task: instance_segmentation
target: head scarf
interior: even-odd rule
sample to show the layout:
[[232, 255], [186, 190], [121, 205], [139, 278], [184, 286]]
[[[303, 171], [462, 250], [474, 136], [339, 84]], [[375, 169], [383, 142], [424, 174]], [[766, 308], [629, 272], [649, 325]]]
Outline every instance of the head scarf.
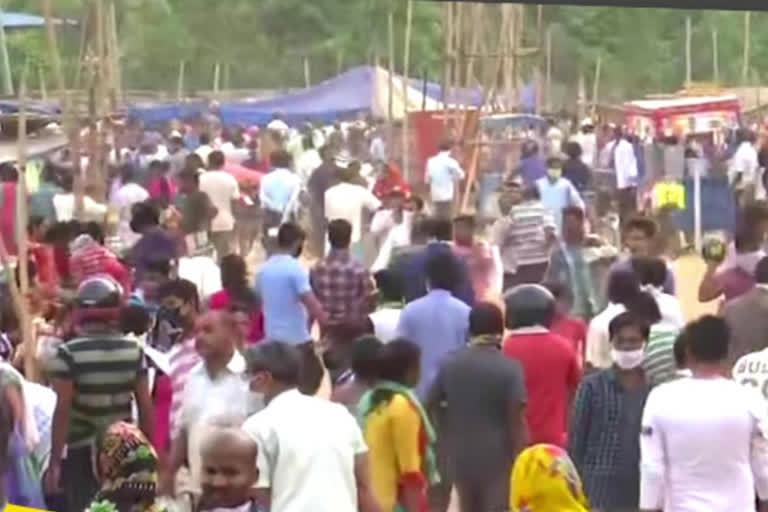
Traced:
[[586, 512], [590, 510], [577, 470], [565, 451], [556, 445], [538, 444], [523, 451], [518, 457], [514, 465], [511, 478], [510, 507], [512, 512]]
[[117, 422], [108, 428], [100, 444], [98, 464], [101, 482], [101, 488], [94, 500], [95, 503], [112, 502], [120, 512], [157, 512], [162, 510], [155, 505], [157, 478], [157, 454], [147, 439], [137, 426], [126, 422]]

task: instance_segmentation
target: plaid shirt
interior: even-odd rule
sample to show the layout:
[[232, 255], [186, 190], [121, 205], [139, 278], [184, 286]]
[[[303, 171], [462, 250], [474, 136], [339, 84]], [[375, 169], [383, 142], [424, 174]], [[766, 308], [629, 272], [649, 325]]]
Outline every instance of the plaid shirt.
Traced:
[[331, 250], [328, 256], [314, 267], [310, 274], [310, 280], [313, 291], [325, 310], [329, 317], [329, 325], [337, 325], [351, 323], [357, 324], [363, 321], [368, 313], [368, 304], [375, 291], [375, 285], [370, 274], [364, 266], [352, 258], [348, 250]]
[[583, 380], [576, 393], [570, 425], [568, 452], [582, 477], [584, 489], [594, 509], [636, 509], [639, 503], [640, 461], [639, 441], [643, 408], [647, 397], [648, 389], [628, 392], [622, 388], [613, 369], [607, 369], [590, 375]]

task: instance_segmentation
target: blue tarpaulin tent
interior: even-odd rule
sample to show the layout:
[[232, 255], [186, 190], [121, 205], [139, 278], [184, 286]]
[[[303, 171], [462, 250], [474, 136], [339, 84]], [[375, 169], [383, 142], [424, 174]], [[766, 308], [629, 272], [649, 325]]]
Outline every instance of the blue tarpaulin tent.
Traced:
[[128, 108], [128, 116], [132, 119], [142, 121], [148, 127], [161, 125], [169, 122], [173, 120], [188, 121], [200, 118], [206, 110], [206, 104], [203, 100], [192, 102], [182, 102], [158, 104], [137, 104], [133, 105]]
[[[2, 11], [2, 24], [5, 29], [14, 29], [37, 28], [45, 27], [45, 20], [43, 17], [27, 13]], [[67, 20], [55, 19], [54, 23], [58, 24], [77, 25], [77, 22], [73, 20]]]

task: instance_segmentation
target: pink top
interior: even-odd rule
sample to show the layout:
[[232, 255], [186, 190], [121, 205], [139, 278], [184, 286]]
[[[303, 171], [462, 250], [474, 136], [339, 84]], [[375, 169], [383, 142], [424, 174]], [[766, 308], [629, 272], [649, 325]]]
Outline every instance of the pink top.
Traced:
[[172, 435], [175, 438], [178, 434], [180, 420], [179, 416], [183, 400], [183, 394], [185, 385], [190, 372], [202, 359], [195, 349], [195, 338], [191, 337], [181, 341], [172, 348], [169, 355], [170, 371], [170, 379], [172, 394], [170, 413], [170, 427]]
[[[252, 311], [249, 319], [250, 325], [246, 341], [250, 344], [255, 344], [262, 340], [265, 334], [264, 329], [264, 320], [262, 310]], [[231, 307], [231, 299], [228, 291], [224, 289], [210, 296], [209, 303], [210, 310], [222, 310]]]

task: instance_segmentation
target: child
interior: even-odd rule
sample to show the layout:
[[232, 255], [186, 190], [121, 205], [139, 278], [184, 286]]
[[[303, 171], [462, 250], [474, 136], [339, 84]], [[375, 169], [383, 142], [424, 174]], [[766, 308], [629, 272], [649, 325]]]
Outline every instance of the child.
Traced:
[[256, 444], [246, 433], [236, 426], [211, 426], [202, 442], [201, 450], [203, 471], [202, 482], [202, 494], [198, 509], [200, 511], [217, 511], [230, 510], [240, 512], [257, 512], [262, 510], [257, 503], [254, 489], [258, 476], [256, 461], [258, 449]]

